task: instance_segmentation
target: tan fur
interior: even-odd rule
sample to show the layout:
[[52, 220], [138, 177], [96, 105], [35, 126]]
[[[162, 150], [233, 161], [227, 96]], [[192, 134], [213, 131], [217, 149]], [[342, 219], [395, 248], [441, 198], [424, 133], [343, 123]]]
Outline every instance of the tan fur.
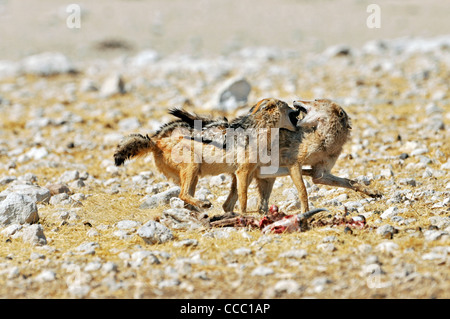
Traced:
[[[297, 123], [298, 129], [294, 132], [280, 130], [280, 168], [278, 172], [269, 176], [262, 176], [257, 169], [255, 174], [259, 195], [259, 212], [267, 212], [270, 194], [276, 177], [290, 175], [298, 191], [301, 204], [302, 213], [309, 211], [308, 197], [302, 176], [312, 176], [312, 181], [317, 184], [348, 188], [363, 193], [372, 197], [382, 196], [377, 191], [373, 191], [359, 184], [355, 181], [335, 176], [330, 172], [342, 151], [343, 146], [350, 136], [351, 125], [349, 117], [341, 107], [332, 101], [324, 99], [312, 101], [295, 101], [293, 105], [307, 109], [307, 115]], [[302, 169], [302, 165], [310, 165], [312, 169]]]
[[[261, 164], [249, 162], [250, 150], [244, 145], [245, 160], [242, 162], [226, 160], [227, 153], [225, 149], [211, 145], [205, 145], [201, 142], [191, 138], [193, 130], [190, 124], [182, 120], [172, 122], [165, 125], [151, 137], [135, 134], [125, 138], [119, 145], [114, 155], [116, 165], [120, 165], [127, 159], [150, 152], [154, 154], [155, 164], [160, 172], [180, 185], [181, 189], [179, 197], [188, 204], [198, 207], [207, 208], [211, 206], [211, 202], [199, 200], [194, 197], [196, 185], [199, 177], [224, 173], [231, 174], [233, 178], [232, 182], [233, 186], [229, 196], [223, 207], [227, 211], [231, 211], [236, 201], [236, 189], [240, 204], [240, 212], [245, 214], [247, 201], [247, 190], [255, 169]], [[246, 129], [255, 128], [284, 128], [294, 131], [295, 127], [290, 120], [290, 114], [295, 111], [282, 101], [274, 99], [264, 99], [256, 104], [247, 115], [236, 119], [229, 123], [229, 127]], [[189, 122], [193, 118], [188, 115], [185, 119]]]

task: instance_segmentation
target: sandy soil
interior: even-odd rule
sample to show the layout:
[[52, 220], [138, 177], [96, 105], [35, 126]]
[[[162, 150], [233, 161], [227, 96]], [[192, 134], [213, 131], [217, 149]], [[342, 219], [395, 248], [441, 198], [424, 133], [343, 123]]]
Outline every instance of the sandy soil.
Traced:
[[[411, 36], [432, 36], [444, 34], [450, 30], [448, 15], [450, 11], [450, 2], [437, 0], [421, 1], [380, 0], [376, 2], [381, 8], [381, 29], [367, 28], [366, 21], [370, 13], [366, 12], [367, 6], [374, 1], [357, 1], [353, 0], [333, 1], [322, 0], [316, 1], [273, 0], [261, 1], [217, 0], [213, 1], [199, 0], [188, 1], [178, 0], [127, 1], [119, 0], [77, 1], [82, 12], [80, 29], [67, 28], [66, 21], [70, 14], [66, 12], [67, 6], [57, 0], [34, 1], [30, 0], [14, 1], [2, 0], [0, 4], [0, 59], [15, 59], [44, 51], [58, 51], [74, 59], [111, 57], [148, 48], [154, 49], [164, 54], [180, 53], [213, 54], [228, 52], [234, 49], [250, 46], [270, 46], [295, 49], [301, 52], [322, 50], [330, 45], [343, 43], [358, 46], [370, 40]], [[96, 50], [98, 43], [107, 40], [118, 40], [127, 48], [104, 51]]]
[[[429, 37], [450, 32], [450, 1], [378, 1], [382, 11], [381, 29], [369, 29], [366, 25], [368, 1], [202, 1], [164, 0], [146, 1], [78, 1], [82, 9], [81, 29], [66, 28], [67, 6], [56, 0], [36, 1], [0, 1], [0, 67], [44, 51], [59, 51], [72, 60], [79, 72], [62, 71], [49, 77], [19, 68], [0, 80], [0, 193], [15, 184], [31, 183], [41, 187], [60, 182], [64, 174], [79, 171], [79, 176], [68, 180], [70, 199], [53, 196], [48, 204], [38, 204], [40, 223], [48, 244], [35, 246], [9, 230], [0, 229], [0, 298], [433, 298], [450, 298], [449, 138], [450, 116], [450, 45], [432, 45], [440, 41], [428, 41], [428, 51], [416, 46], [409, 54], [375, 45], [376, 53], [358, 49], [369, 40], [413, 36]], [[328, 208], [332, 214], [342, 215], [348, 206], [351, 215], [365, 214], [369, 228], [345, 231], [343, 227], [316, 226], [304, 233], [262, 235], [259, 229], [210, 229], [195, 230], [173, 229], [174, 239], [159, 245], [146, 244], [136, 230], [150, 219], [159, 219], [168, 206], [140, 210], [144, 198], [174, 186], [154, 166], [151, 156], [132, 161], [117, 169], [112, 159], [117, 142], [127, 133], [150, 133], [171, 119], [166, 109], [185, 104], [191, 111], [204, 112], [206, 103], [216, 107], [219, 88], [235, 75], [245, 75], [252, 87], [247, 106], [226, 114], [214, 110], [214, 115], [238, 116], [263, 97], [277, 97], [289, 102], [297, 98], [329, 97], [340, 102], [352, 119], [352, 135], [334, 169], [335, 174], [358, 179], [383, 192], [386, 197], [374, 200], [347, 190], [314, 185], [307, 178], [310, 205]], [[215, 206], [207, 211], [211, 216], [222, 213], [221, 204], [229, 190], [229, 179], [216, 186], [208, 177], [200, 179], [196, 195], [208, 197]], [[289, 177], [280, 178], [269, 204], [296, 204], [294, 185]], [[117, 79], [121, 73], [125, 91], [103, 97], [103, 88], [110, 78]], [[147, 62], [137, 59], [135, 53], [149, 47], [162, 54], [161, 60]], [[350, 44], [352, 52], [322, 52], [332, 44]], [[253, 49], [249, 57], [237, 50], [255, 46], [276, 47], [276, 51]], [[121, 230], [118, 221], [135, 221], [135, 226]], [[389, 209], [397, 209], [395, 218], [380, 217]], [[282, 49], [321, 53], [291, 55]], [[256, 190], [252, 184], [248, 195], [255, 204]], [[386, 235], [376, 231], [385, 225], [393, 227]]]

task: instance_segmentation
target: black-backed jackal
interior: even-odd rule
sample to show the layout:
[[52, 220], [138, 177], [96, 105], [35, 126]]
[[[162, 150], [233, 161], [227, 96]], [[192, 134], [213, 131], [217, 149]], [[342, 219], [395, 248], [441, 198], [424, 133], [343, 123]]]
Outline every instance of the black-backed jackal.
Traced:
[[[268, 152], [272, 153], [271, 145], [278, 146], [278, 141], [274, 144], [273, 139], [278, 136], [278, 128], [295, 131], [295, 122], [298, 112], [283, 101], [275, 99], [263, 99], [253, 106], [248, 113], [229, 122], [225, 119], [218, 121], [188, 113], [182, 110], [172, 110], [171, 114], [182, 118], [165, 125], [151, 137], [138, 134], [132, 134], [122, 140], [119, 144], [114, 155], [116, 165], [122, 165], [125, 160], [138, 156], [143, 156], [150, 152], [154, 154], [155, 165], [165, 176], [181, 186], [180, 197], [186, 203], [196, 207], [207, 208], [211, 206], [211, 202], [194, 198], [196, 184], [199, 177], [224, 173], [233, 175], [232, 188], [227, 200], [223, 206], [225, 211], [232, 211], [237, 198], [240, 203], [240, 213], [245, 213], [247, 204], [247, 190], [256, 169], [267, 162], [261, 163], [261, 151], [265, 152], [266, 158]], [[195, 120], [199, 120], [200, 139], [196, 138], [196, 124]], [[218, 144], [216, 135], [222, 136]], [[214, 131], [213, 136], [207, 135], [209, 131]], [[206, 139], [209, 145], [204, 145]]]
[[[281, 129], [279, 136], [279, 158], [277, 164], [279, 168], [275, 173], [263, 174], [264, 164], [255, 173], [259, 195], [259, 211], [263, 213], [268, 211], [268, 203], [276, 177], [290, 175], [298, 191], [300, 199], [302, 213], [307, 212], [309, 208], [307, 192], [302, 176], [311, 176], [313, 183], [352, 189], [372, 197], [381, 197], [380, 193], [369, 189], [352, 180], [335, 176], [330, 173], [350, 135], [351, 126], [350, 119], [347, 114], [339, 105], [328, 99], [317, 99], [313, 101], [294, 101], [294, 105], [299, 113], [304, 114], [298, 121], [296, 131]], [[236, 188], [232, 185], [226, 204], [230, 207], [234, 207], [236, 197], [234, 193]], [[310, 165], [311, 169], [302, 169], [303, 165]]]

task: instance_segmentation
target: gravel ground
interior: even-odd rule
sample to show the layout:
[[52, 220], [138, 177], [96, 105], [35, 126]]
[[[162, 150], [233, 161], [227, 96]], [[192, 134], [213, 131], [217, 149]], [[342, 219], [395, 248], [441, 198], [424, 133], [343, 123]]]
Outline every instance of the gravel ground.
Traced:
[[[301, 53], [295, 50], [267, 47], [247, 47], [208, 57], [184, 54], [165, 54], [149, 49], [111, 59], [75, 60], [62, 53], [46, 52], [0, 62], [0, 265], [0, 295], [9, 298], [415, 298], [449, 298], [450, 228], [450, 95], [450, 36], [370, 41], [360, 46], [333, 45], [318, 53]], [[340, 103], [352, 119], [352, 135], [334, 168], [335, 175], [353, 178], [385, 194], [381, 199], [371, 199], [347, 190], [315, 185], [306, 177], [310, 206], [327, 208], [332, 216], [348, 212], [351, 216], [364, 215], [369, 227], [349, 231], [340, 226], [313, 224], [309, 232], [263, 235], [259, 230], [243, 228], [207, 228], [190, 216], [176, 196], [179, 189], [156, 170], [151, 156], [131, 161], [119, 168], [114, 166], [112, 154], [119, 140], [128, 133], [151, 133], [172, 118], [166, 114], [169, 107], [180, 106], [201, 113], [233, 117], [247, 111], [250, 105], [264, 97], [275, 97], [290, 102], [298, 98], [331, 98]], [[228, 175], [200, 178], [195, 196], [210, 200], [214, 206], [205, 212], [212, 216], [219, 214], [231, 184]], [[290, 177], [278, 178], [270, 202], [289, 214], [298, 211], [297, 193]], [[231, 102], [220, 103], [220, 98], [229, 85], [236, 82], [251, 84], [247, 106]], [[249, 198], [249, 210], [256, 209], [256, 188], [252, 183]], [[315, 219], [328, 219], [325, 214]]]

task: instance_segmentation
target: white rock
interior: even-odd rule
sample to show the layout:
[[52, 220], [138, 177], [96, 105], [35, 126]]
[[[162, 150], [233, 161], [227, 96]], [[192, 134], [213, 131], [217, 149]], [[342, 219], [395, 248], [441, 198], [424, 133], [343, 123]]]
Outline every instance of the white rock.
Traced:
[[252, 276], [265, 276], [273, 274], [274, 272], [272, 268], [264, 266], [259, 266], [255, 268], [251, 273]]
[[218, 174], [220, 175], [212, 176], [209, 181], [209, 186], [211, 187], [218, 186], [222, 185], [225, 181], [226, 179], [226, 175], [224, 174]]
[[130, 118], [126, 118], [119, 121], [118, 126], [121, 131], [129, 131], [138, 129], [141, 125], [140, 121], [136, 117], [132, 117]]
[[230, 231], [224, 229], [222, 230], [218, 229], [220, 230], [216, 230], [208, 232], [202, 235], [202, 237], [208, 238], [221, 239], [226, 239], [230, 237]]
[[41, 282], [50, 282], [55, 280], [56, 278], [56, 273], [50, 270], [45, 270], [40, 273], [40, 274], [36, 276], [36, 281]]
[[18, 177], [12, 176], [5, 176], [1, 178], [0, 179], [0, 185], [6, 185], [18, 179], [16, 178]]
[[85, 266], [84, 271], [89, 271], [87, 272], [99, 270], [102, 266], [102, 263], [98, 261], [92, 261], [94, 262], [90, 262]]
[[71, 197], [66, 193], [61, 193], [53, 196], [51, 198], [49, 202], [52, 205], [69, 205], [73, 207], [77, 207], [82, 206], [82, 203], [80, 201], [76, 200]]
[[250, 211], [256, 211], [258, 208], [258, 203], [259, 199], [258, 197], [254, 195], [250, 195], [248, 198], [247, 203], [247, 210]]
[[177, 286], [181, 284], [180, 280], [175, 278], [170, 278], [172, 279], [168, 279], [162, 280], [162, 281], [158, 283], [158, 288], [160, 289], [173, 287]]
[[137, 221], [129, 220], [124, 220], [117, 222], [115, 225], [115, 227], [119, 229], [126, 230], [138, 227], [141, 223]]
[[196, 246], [198, 245], [198, 241], [195, 239], [186, 239], [181, 241], [180, 241], [173, 244], [174, 247], [181, 247]]
[[139, 208], [143, 209], [147, 209], [156, 208], [165, 205], [169, 204], [172, 197], [176, 197], [179, 196], [180, 191], [180, 187], [179, 186], [175, 186], [163, 192], [150, 196], [146, 196], [143, 201]]
[[113, 262], [110, 261], [103, 264], [101, 270], [103, 274], [111, 273], [113, 272], [117, 272], [118, 268], [117, 264], [116, 264]]
[[411, 178], [401, 178], [403, 179], [399, 179], [398, 181], [400, 184], [414, 186], [412, 187], [416, 187], [417, 184], [415, 179]]
[[15, 266], [13, 266], [7, 270], [7, 279], [13, 279], [19, 277], [20, 273], [20, 271], [19, 267]]
[[107, 98], [112, 96], [116, 94], [124, 94], [125, 92], [124, 82], [122, 78], [119, 74], [114, 74], [106, 79], [103, 83], [100, 90], [100, 96], [104, 98]]
[[69, 183], [69, 187], [72, 188], [81, 188], [86, 186], [83, 180], [81, 179], [77, 179]]
[[12, 193], [29, 196], [35, 203], [48, 203], [51, 195], [50, 191], [46, 188], [34, 185], [22, 184], [15, 184], [17, 185], [12, 185], [2, 192], [0, 194], [0, 201], [5, 199], [5, 198]]
[[233, 252], [235, 255], [246, 256], [252, 254], [252, 250], [248, 248], [244, 247], [242, 247], [240, 248], [234, 249]]
[[75, 248], [75, 251], [77, 251], [81, 253], [83, 255], [94, 255], [95, 253], [95, 249], [100, 247], [100, 245], [96, 242], [85, 242]]
[[177, 197], [172, 197], [170, 200], [170, 207], [173, 208], [183, 208], [185, 203], [184, 201]]
[[80, 86], [80, 91], [85, 93], [88, 92], [97, 91], [98, 89], [96, 84], [90, 79], [86, 78], [82, 80], [81, 79]]
[[410, 154], [412, 156], [416, 156], [428, 153], [429, 152], [428, 148], [419, 148], [412, 150]]
[[322, 243], [317, 245], [317, 249], [322, 250], [324, 252], [333, 252], [337, 250], [336, 246], [334, 244], [330, 243]]
[[366, 254], [371, 252], [372, 250], [372, 246], [369, 244], [362, 244], [357, 247], [359, 252], [361, 253], [365, 253]]
[[315, 277], [311, 282], [312, 287], [313, 285], [313, 291], [317, 293], [319, 293], [323, 291], [326, 287], [325, 287], [326, 285], [331, 283], [332, 282], [329, 278], [325, 277]]
[[291, 293], [295, 293], [299, 291], [300, 289], [300, 285], [295, 281], [291, 279], [286, 279], [288, 280], [281, 280], [276, 283], [273, 288], [274, 291], [276, 295], [278, 295], [284, 293], [290, 294]]
[[381, 214], [380, 217], [382, 219], [387, 219], [397, 215], [399, 212], [398, 208], [395, 206], [391, 206], [393, 207], [390, 207]]
[[134, 261], [133, 266], [138, 267], [141, 265], [144, 260], [151, 264], [158, 264], [160, 263], [159, 259], [155, 256], [154, 252], [141, 250], [141, 251], [134, 252], [131, 256], [131, 259]]
[[[441, 165], [440, 168], [441, 169], [450, 170], [450, 159], [448, 160], [447, 161], [447, 162]], [[450, 185], [450, 183], [448, 184], [446, 185]]]
[[0, 225], [6, 226], [10, 224], [23, 224], [27, 223], [29, 224], [38, 222], [39, 218], [38, 212], [37, 208], [36, 203], [30, 196], [16, 193], [10, 193], [0, 204]]
[[13, 61], [1, 60], [0, 63], [0, 78], [16, 77], [20, 74], [20, 70], [21, 68], [20, 63], [15, 62]]
[[177, 229], [194, 230], [204, 227], [201, 221], [192, 215], [192, 213], [190, 210], [183, 208], [172, 208], [163, 211], [163, 215], [161, 217], [160, 222], [167, 227], [173, 229]]
[[381, 226], [376, 230], [377, 234], [378, 234], [384, 237], [394, 233], [394, 227], [388, 224], [386, 224]]
[[82, 298], [84, 297], [90, 292], [91, 288], [89, 285], [90, 281], [92, 280], [92, 276], [88, 273], [77, 270], [73, 273], [68, 276], [67, 275], [66, 282], [68, 290], [68, 291], [73, 297]]
[[394, 176], [394, 174], [392, 170], [390, 169], [383, 169], [380, 171], [380, 175], [386, 178], [390, 178], [390, 177]]
[[25, 73], [40, 75], [46, 76], [55, 74], [66, 73], [74, 71], [74, 67], [67, 57], [60, 53], [56, 52], [46, 52], [39, 54], [30, 56], [22, 60], [22, 68]]
[[132, 67], [136, 67], [140, 68], [144, 67], [149, 66], [156, 62], [160, 59], [160, 56], [157, 51], [149, 49], [147, 49], [140, 52], [135, 56], [131, 59], [130, 64]]
[[344, 56], [348, 56], [352, 55], [352, 50], [350, 46], [343, 44], [340, 44], [332, 46], [329, 47], [322, 53], [324, 57], [329, 58]]
[[446, 227], [450, 226], [450, 218], [448, 215], [447, 217], [441, 216], [433, 216], [429, 218], [430, 224], [433, 225], [437, 226], [441, 230], [446, 228]]
[[286, 200], [296, 200], [300, 197], [298, 197], [298, 192], [296, 188], [290, 187], [292, 188], [287, 188], [283, 190], [282, 195], [286, 197]]
[[113, 232], [113, 235], [118, 238], [124, 240], [122, 239], [127, 239], [131, 238], [130, 231], [126, 230], [120, 230], [120, 229], [118, 230]]
[[425, 240], [429, 241], [433, 241], [438, 240], [445, 236], [445, 237], [449, 238], [450, 234], [445, 231], [437, 230], [427, 230], [423, 232], [423, 233]]
[[112, 144], [110, 145], [116, 144], [123, 139], [123, 134], [116, 132], [111, 132], [113, 133], [108, 133], [103, 136], [103, 142], [106, 144]]
[[72, 171], [67, 171], [62, 174], [59, 178], [59, 182], [62, 183], [68, 183], [76, 180], [79, 179], [79, 171], [77, 170], [70, 170]]
[[137, 233], [145, 242], [149, 244], [164, 243], [168, 241], [173, 239], [173, 235], [170, 229], [159, 223], [151, 220], [146, 223], [138, 229]]
[[383, 252], [391, 253], [392, 252], [396, 251], [399, 247], [396, 243], [388, 241], [380, 243], [376, 246], [376, 250]]
[[12, 224], [2, 230], [0, 233], [1, 234], [6, 237], [9, 237], [13, 235], [18, 231], [22, 229], [22, 225], [18, 224]]
[[281, 253], [280, 253], [278, 257], [283, 258], [299, 258], [297, 259], [305, 258], [307, 255], [307, 251], [304, 249], [293, 249], [295, 250], [291, 250]]
[[34, 147], [30, 149], [25, 155], [34, 160], [39, 160], [44, 158], [48, 156], [49, 154], [49, 153], [45, 147]]
[[247, 101], [248, 96], [251, 90], [251, 86], [248, 81], [244, 78], [236, 78], [230, 80], [226, 82], [224, 86], [219, 92], [219, 109], [226, 111], [230, 111], [234, 110], [240, 106], [244, 105]]
[[38, 224], [35, 224], [31, 225], [24, 225], [24, 226], [19, 232], [14, 235], [15, 239], [17, 237], [21, 237], [24, 242], [29, 243], [35, 245], [45, 245], [48, 243], [47, 242], [42, 225]]
[[430, 252], [430, 253], [423, 254], [421, 258], [423, 259], [421, 260], [440, 260], [445, 261], [446, 257], [446, 255], [434, 252]]

